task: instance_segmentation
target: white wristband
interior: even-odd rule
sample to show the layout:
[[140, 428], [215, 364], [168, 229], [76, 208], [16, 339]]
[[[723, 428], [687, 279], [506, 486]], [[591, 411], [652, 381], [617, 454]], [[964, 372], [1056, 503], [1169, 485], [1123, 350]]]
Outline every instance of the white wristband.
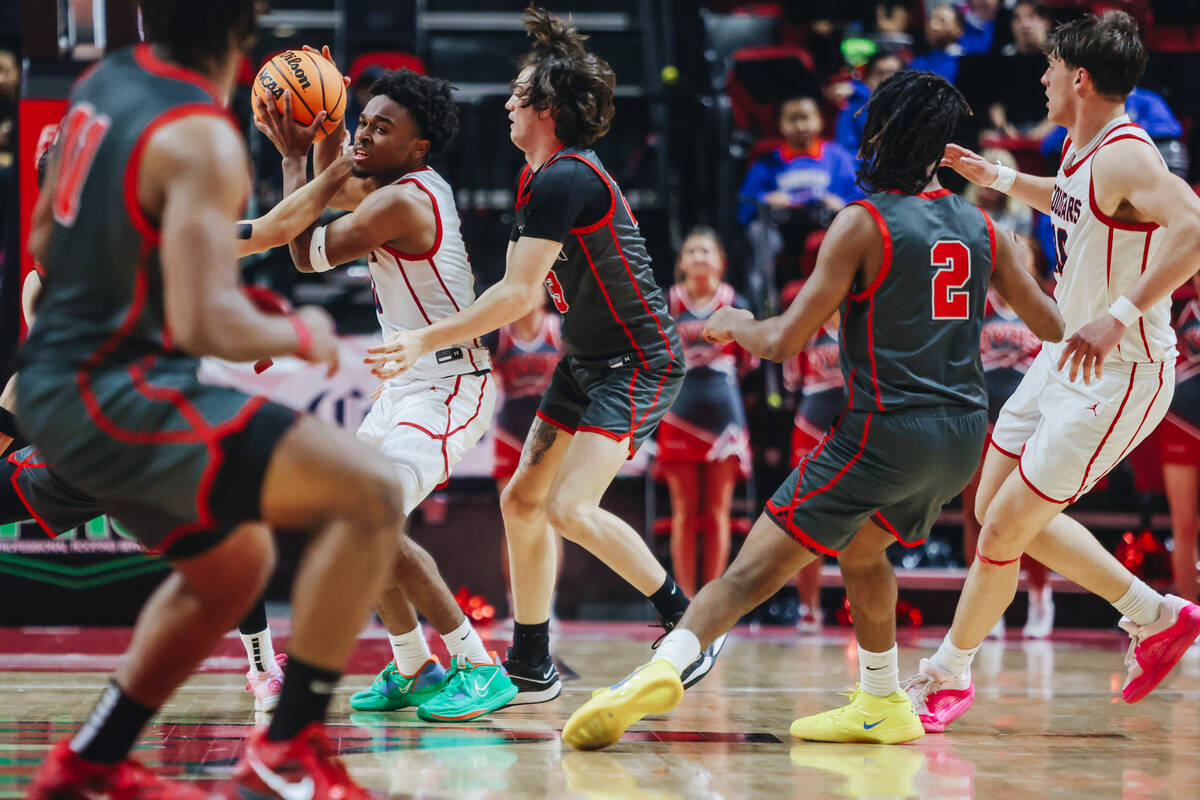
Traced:
[[1016, 170], [1000, 163], [996, 162], [998, 172], [997, 176], [987, 188], [1006, 193], [1010, 191], [1014, 184], [1017, 174]]
[[316, 228], [313, 232], [310, 241], [310, 250], [309, 254], [310, 264], [314, 272], [324, 272], [335, 268], [328, 260], [325, 250], [326, 229], [324, 225]]
[[1122, 295], [1109, 307], [1108, 313], [1127, 327], [1131, 325], [1141, 317], [1142, 313], [1132, 302]]

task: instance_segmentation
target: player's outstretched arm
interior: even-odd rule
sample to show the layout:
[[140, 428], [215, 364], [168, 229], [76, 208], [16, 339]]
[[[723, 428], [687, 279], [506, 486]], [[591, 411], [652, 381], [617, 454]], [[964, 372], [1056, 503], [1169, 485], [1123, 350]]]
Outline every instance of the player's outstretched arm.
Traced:
[[709, 318], [704, 330], [705, 339], [718, 342], [733, 341], [754, 355], [774, 361], [781, 362], [801, 351], [820, 327], [837, 309], [850, 291], [862, 265], [873, 254], [872, 263], [882, 263], [882, 239], [868, 211], [852, 204], [837, 215], [822, 242], [814, 272], [784, 314], [758, 321], [748, 311], [727, 307], [719, 309]]
[[1009, 230], [997, 226], [995, 231], [996, 252], [991, 279], [991, 283], [1027, 326], [1043, 341], [1057, 342], [1062, 340], [1064, 333], [1064, 322], [1055, 301], [1045, 293], [1026, 268], [1033, 256], [1028, 247]]
[[[1114, 311], [1123, 300], [1134, 307], [1123, 312], [1130, 323], [1189, 279], [1200, 267], [1200, 199], [1184, 181], [1168, 171], [1155, 151], [1145, 142], [1130, 139], [1115, 142], [1100, 149], [1093, 157], [1092, 178], [1095, 203], [1104, 214], [1126, 222], [1155, 223], [1162, 228], [1149, 235], [1162, 237], [1157, 258], [1113, 306]], [[1070, 362], [1070, 380], [1081, 370], [1086, 384], [1094, 370], [1096, 377], [1101, 377], [1103, 360], [1124, 335], [1126, 324], [1108, 312], [1072, 334], [1059, 360], [1059, 370]]]
[[387, 380], [405, 371], [424, 353], [444, 348], [491, 332], [525, 315], [545, 300], [542, 285], [563, 246], [559, 241], [523, 236], [509, 246], [506, 271], [502, 279], [484, 292], [468, 307], [425, 328], [399, 332], [381, 344], [369, 348], [364, 362], [370, 366], [374, 375], [382, 380]]
[[292, 354], [337, 368], [337, 344], [331, 320], [321, 309], [303, 308], [292, 317], [269, 316], [259, 312], [239, 289], [235, 239], [228, 234], [250, 188], [245, 166], [247, 159], [242, 139], [226, 120], [206, 114], [186, 117], [166, 125], [153, 134], [146, 147], [137, 180], [137, 200], [146, 214], [160, 219], [160, 259], [162, 264], [165, 317], [178, 346], [195, 355], [212, 355], [240, 362]]
[[[999, 174], [999, 169], [996, 164], [987, 161], [971, 150], [952, 143], [947, 145], [940, 166], [952, 168], [966, 179], [980, 186], [989, 187]], [[1017, 172], [1012, 186], [1006, 192], [1045, 214], [1049, 215], [1055, 178], [1030, 175], [1026, 173]]]
[[239, 221], [237, 256], [242, 257], [286, 244], [302, 234], [318, 219], [336, 193], [350, 176], [353, 164], [349, 155], [340, 157], [310, 183], [289, 194], [266, 214], [256, 219]]

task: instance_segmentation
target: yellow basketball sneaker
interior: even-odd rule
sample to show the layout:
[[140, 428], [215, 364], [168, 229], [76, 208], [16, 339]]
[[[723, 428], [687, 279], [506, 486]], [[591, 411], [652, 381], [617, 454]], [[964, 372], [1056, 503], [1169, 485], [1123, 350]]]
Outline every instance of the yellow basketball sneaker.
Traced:
[[676, 707], [685, 693], [678, 672], [667, 661], [657, 660], [640, 666], [620, 682], [608, 688], [597, 690], [590, 700], [572, 714], [563, 729], [563, 740], [573, 748], [583, 750], [597, 750], [613, 745], [619, 740], [628, 727], [649, 714], [665, 713]]
[[880, 698], [856, 688], [846, 706], [795, 720], [790, 727], [790, 733], [794, 738], [813, 741], [895, 744], [916, 740], [924, 736], [924, 728], [906, 693], [898, 691], [885, 698]]

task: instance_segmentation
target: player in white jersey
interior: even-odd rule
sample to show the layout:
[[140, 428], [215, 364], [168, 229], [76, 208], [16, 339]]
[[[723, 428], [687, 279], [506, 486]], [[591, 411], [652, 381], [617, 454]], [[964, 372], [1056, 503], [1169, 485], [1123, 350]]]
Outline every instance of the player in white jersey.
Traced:
[[968, 150], [950, 144], [943, 162], [974, 183], [1007, 192], [1052, 217], [1058, 254], [1056, 299], [1070, 335], [1062, 344], [1047, 343], [999, 416], [984, 465], [975, 508], [983, 526], [951, 630], [937, 651], [906, 684], [927, 732], [939, 731], [969, 708], [975, 695], [968, 668], [979, 645], [1013, 599], [1023, 552], [1112, 603], [1123, 616], [1120, 625], [1131, 635], [1123, 699], [1135, 703], [1157, 686], [1200, 633], [1200, 608], [1180, 598], [1158, 594], [1128, 572], [1086, 529], [1063, 513], [1155, 428], [1169, 407], [1174, 386], [1175, 337], [1169, 325], [1170, 294], [1200, 267], [1200, 200], [1183, 181], [1169, 173], [1148, 135], [1125, 115], [1124, 101], [1143, 72], [1147, 58], [1133, 18], [1123, 12], [1108, 12], [1059, 26], [1050, 37], [1045, 85], [1050, 119], [1069, 130], [1062, 163], [1055, 178], [1035, 177], [989, 163]]
[[[371, 88], [372, 96], [360, 116], [353, 143], [354, 173], [330, 205], [352, 212], [324, 226], [313, 225], [288, 246], [299, 270], [320, 272], [366, 256], [372, 277], [378, 320], [386, 338], [399, 331], [417, 329], [454, 314], [474, 302], [473, 275], [462, 238], [451, 188], [425, 161], [448, 145], [457, 130], [457, 110], [448, 83], [406, 70], [385, 73]], [[418, 705], [418, 716], [429, 721], [464, 721], [492, 711], [510, 701], [517, 690], [461, 611], [427, 551], [404, 536], [391, 575], [375, 608], [389, 633], [394, 657], [368, 689], [354, 694], [350, 703], [355, 710], [387, 711]], [[408, 372], [383, 384], [357, 436], [378, 446], [393, 464], [403, 489], [402, 505], [406, 515], [449, 477], [450, 470], [489, 428], [496, 396], [488, 352], [478, 341], [464, 341], [424, 355]], [[283, 153], [285, 195], [305, 184], [307, 152], [314, 133], [291, 122], [290, 109], [281, 114], [259, 102], [260, 127]], [[431, 654], [412, 605], [421, 611], [445, 641], [453, 662], [447, 672]], [[345, 135], [340, 129], [316, 145], [314, 162], [319, 173], [336, 159]]]

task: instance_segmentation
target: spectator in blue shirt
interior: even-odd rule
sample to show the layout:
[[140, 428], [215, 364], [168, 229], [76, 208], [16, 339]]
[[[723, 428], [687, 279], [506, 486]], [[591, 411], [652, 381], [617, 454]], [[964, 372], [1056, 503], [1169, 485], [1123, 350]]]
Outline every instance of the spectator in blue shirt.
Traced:
[[785, 141], [780, 147], [758, 159], [751, 167], [739, 192], [739, 222], [745, 226], [757, 216], [759, 203], [764, 203], [774, 208], [825, 207], [835, 212], [863, 195], [856, 183], [856, 169], [853, 157], [841, 145], [820, 138], [825, 123], [815, 96], [805, 95], [786, 100], [780, 106], [779, 129]]
[[836, 121], [835, 134], [835, 141], [856, 159], [867, 115], [858, 113], [866, 104], [871, 94], [882, 81], [904, 68], [903, 63], [899, 56], [892, 53], [877, 51], [866, 63], [863, 69], [863, 80], [851, 79], [852, 92], [845, 107], [840, 111]]
[[963, 49], [958, 42], [963, 33], [965, 25], [963, 13], [956, 7], [948, 4], [939, 6], [931, 12], [926, 24], [926, 40], [929, 50], [913, 59], [909, 66], [911, 69], [929, 71], [940, 75], [953, 83], [957, 75], [959, 57], [963, 54]]
[[995, 21], [1000, 4], [999, 0], [968, 0], [964, 20], [964, 30], [959, 40], [963, 54], [984, 54], [991, 51], [995, 32]]

